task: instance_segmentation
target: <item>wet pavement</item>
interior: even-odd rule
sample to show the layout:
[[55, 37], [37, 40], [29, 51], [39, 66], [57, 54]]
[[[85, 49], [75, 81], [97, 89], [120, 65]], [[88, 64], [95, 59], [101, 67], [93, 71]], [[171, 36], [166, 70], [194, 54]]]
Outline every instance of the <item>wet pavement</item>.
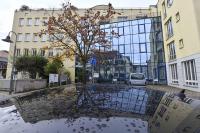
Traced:
[[0, 106], [0, 133], [7, 133], [5, 132], [14, 133], [67, 133], [115, 133], [148, 133], [148, 119], [153, 116], [160, 101], [164, 94], [164, 92], [151, 90], [142, 87], [138, 88], [133, 87], [125, 88], [113, 88], [98, 86], [90, 86], [85, 89], [82, 87], [78, 87], [73, 90], [62, 89], [44, 90], [37, 92], [35, 92], [29, 95], [13, 98], [11, 100], [9, 105]]

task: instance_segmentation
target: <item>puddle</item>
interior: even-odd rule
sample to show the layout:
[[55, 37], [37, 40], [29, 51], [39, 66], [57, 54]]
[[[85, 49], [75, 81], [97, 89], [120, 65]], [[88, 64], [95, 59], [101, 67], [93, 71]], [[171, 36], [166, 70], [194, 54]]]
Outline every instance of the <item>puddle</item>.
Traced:
[[78, 93], [75, 91], [68, 91], [64, 89], [54, 90], [47, 90], [33, 93], [33, 94], [13, 99], [12, 101], [13, 105], [8, 107], [0, 108], [0, 132], [5, 133], [7, 132], [12, 133], [46, 133], [44, 132], [53, 133], [71, 133], [75, 132], [80, 133], [126, 133], [148, 133], [148, 124], [147, 119], [153, 115], [164, 93], [160, 91], [156, 91], [150, 90], [144, 88], [110, 89], [105, 90], [105, 88], [103, 89], [93, 86], [85, 91], [81, 91], [81, 89], [77, 87]]

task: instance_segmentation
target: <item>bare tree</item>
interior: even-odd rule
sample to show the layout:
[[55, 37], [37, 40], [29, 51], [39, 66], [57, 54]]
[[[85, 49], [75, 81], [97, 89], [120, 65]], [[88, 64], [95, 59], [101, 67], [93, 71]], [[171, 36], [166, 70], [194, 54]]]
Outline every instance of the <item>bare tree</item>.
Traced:
[[[89, 57], [97, 45], [105, 47], [110, 47], [110, 43], [108, 38], [105, 37], [107, 33], [103, 31], [100, 27], [103, 22], [107, 22], [112, 19], [112, 17], [116, 14], [120, 14], [116, 12], [115, 12], [111, 4], [108, 4], [107, 12], [103, 14], [99, 11], [95, 10], [91, 8], [86, 10], [83, 16], [78, 13], [78, 9], [73, 6], [69, 3], [64, 3], [62, 6], [62, 13], [50, 16], [48, 21], [47, 24], [47, 29], [41, 31], [40, 35], [44, 34], [48, 34], [48, 35], [53, 37], [54, 39], [51, 44], [51, 47], [57, 47], [62, 48], [64, 52], [62, 56], [69, 58], [73, 57], [78, 56], [83, 66], [83, 74], [86, 75], [86, 64], [88, 61]], [[113, 36], [118, 36], [116, 35], [118, 34], [113, 31], [111, 32]], [[86, 76], [83, 81], [85, 85], [86, 83]]]

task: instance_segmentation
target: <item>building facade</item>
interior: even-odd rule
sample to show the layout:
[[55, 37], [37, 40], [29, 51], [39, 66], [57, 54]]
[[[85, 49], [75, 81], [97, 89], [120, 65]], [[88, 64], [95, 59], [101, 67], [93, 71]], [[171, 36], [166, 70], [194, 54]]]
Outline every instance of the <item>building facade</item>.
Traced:
[[167, 70], [168, 84], [171, 86], [178, 87], [183, 89], [187, 89], [200, 92], [200, 69], [198, 69], [200, 66], [200, 19], [198, 15], [200, 14], [200, 10], [199, 5], [200, 5], [200, 1], [196, 0], [183, 1], [181, 0], [159, 0], [157, 4], [157, 8], [161, 15], [163, 31], [164, 43]]
[[[109, 22], [109, 24], [102, 24], [102, 28], [105, 32], [109, 32], [113, 29], [120, 34], [120, 37], [115, 39], [110, 40], [112, 44], [112, 48], [106, 51], [111, 51], [115, 50], [128, 62], [124, 64], [128, 73], [135, 72], [140, 72], [145, 73], [148, 78], [148, 69], [147, 63], [150, 58], [150, 48], [151, 43], [149, 37], [151, 34], [153, 19], [150, 18], [156, 18], [160, 16], [157, 14], [155, 6], [153, 6], [146, 9], [115, 9], [119, 14], [115, 15]], [[20, 9], [15, 11], [12, 30], [17, 33], [16, 56], [29, 55], [37, 55], [44, 56], [48, 58], [53, 56], [58, 55], [62, 52], [62, 49], [49, 49], [47, 50], [44, 48], [50, 46], [52, 38], [47, 35], [43, 35], [41, 38], [37, 36], [37, 33], [46, 28], [44, 24], [53, 13], [56, 14], [61, 13], [60, 9], [57, 10], [53, 9], [31, 9]], [[70, 72], [72, 81], [76, 80], [75, 79], [75, 70], [76, 66], [75, 60], [66, 59], [63, 61], [64, 65]], [[10, 51], [10, 56], [8, 64], [7, 77], [9, 80], [11, 74], [13, 51], [14, 46], [11, 44]], [[99, 5], [92, 8], [93, 10], [98, 11], [105, 13], [108, 7], [107, 5]], [[80, 15], [85, 13], [86, 9], [78, 9], [77, 11]], [[107, 77], [102, 73], [105, 73], [101, 67], [99, 72], [103, 77]], [[18, 74], [17, 79], [25, 77], [19, 74]], [[120, 71], [117, 67], [113, 67], [114, 71]], [[96, 47], [101, 51], [105, 48]], [[11, 36], [13, 41], [16, 37]], [[112, 37], [109, 34], [108, 37]], [[119, 58], [114, 60], [120, 60]], [[104, 65], [101, 66], [104, 67]]]
[[2, 50], [1, 52], [0, 50], [0, 79], [2, 79], [6, 78], [6, 74], [8, 59], [8, 51], [6, 51]]

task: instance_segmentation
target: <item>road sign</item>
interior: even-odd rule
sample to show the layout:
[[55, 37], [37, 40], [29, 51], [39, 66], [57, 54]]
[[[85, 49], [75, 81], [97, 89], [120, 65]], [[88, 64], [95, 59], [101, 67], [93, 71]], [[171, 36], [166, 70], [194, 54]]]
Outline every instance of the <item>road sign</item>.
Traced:
[[93, 56], [90, 60], [90, 64], [92, 65], [96, 65], [96, 58], [94, 57]]

